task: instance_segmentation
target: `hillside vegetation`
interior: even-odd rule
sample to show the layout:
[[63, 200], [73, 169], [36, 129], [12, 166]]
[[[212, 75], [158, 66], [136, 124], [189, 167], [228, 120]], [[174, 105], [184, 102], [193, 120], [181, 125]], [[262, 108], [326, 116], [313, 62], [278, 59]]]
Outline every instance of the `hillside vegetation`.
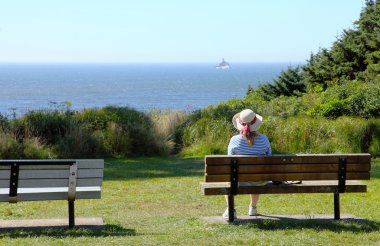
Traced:
[[289, 68], [281, 72], [277, 78], [270, 82], [264, 82], [256, 88], [249, 87], [245, 97], [235, 99], [192, 112], [162, 111], [140, 112], [128, 107], [110, 107], [88, 109], [73, 111], [68, 104], [59, 105], [51, 110], [41, 111], [31, 111], [19, 118], [14, 117], [10, 118], [0, 115], [0, 158], [76, 158], [167, 155], [179, 153], [184, 156], [200, 157], [206, 154], [225, 154], [228, 142], [231, 136], [237, 133], [230, 122], [233, 115], [248, 107], [264, 117], [264, 123], [260, 131], [269, 136], [274, 153], [316, 153], [367, 152], [380, 157], [380, 0], [368, 0], [363, 8], [359, 20], [353, 23], [353, 27], [343, 31], [330, 48], [322, 48], [315, 54], [311, 54], [305, 65]]
[[241, 99], [235, 99], [208, 107], [193, 114], [183, 132], [183, 155], [198, 156], [206, 154], [226, 153], [226, 146], [231, 135], [238, 133], [232, 128], [231, 120], [234, 114], [245, 108], [250, 108], [264, 117], [264, 123], [260, 131], [268, 135], [275, 152], [288, 153], [308, 153], [369, 152], [375, 156], [380, 155], [379, 143], [380, 139], [380, 23], [380, 0], [375, 1], [367, 1], [361, 13], [359, 20], [355, 22], [352, 29], [344, 30], [330, 48], [321, 48], [318, 53], [312, 54], [305, 65], [296, 67], [291, 67], [281, 72], [279, 76], [272, 82], [263, 83], [256, 88], [248, 88], [247, 95]]

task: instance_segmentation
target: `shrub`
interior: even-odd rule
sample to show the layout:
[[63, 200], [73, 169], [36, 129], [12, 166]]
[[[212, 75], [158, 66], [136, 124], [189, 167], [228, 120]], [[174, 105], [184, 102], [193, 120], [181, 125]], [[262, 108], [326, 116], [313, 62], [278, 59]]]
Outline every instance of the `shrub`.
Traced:
[[36, 137], [47, 143], [52, 145], [57, 143], [66, 133], [70, 126], [72, 122], [72, 117], [70, 113], [56, 110], [51, 111], [49, 110], [42, 111], [31, 111], [21, 118], [21, 123], [23, 124], [24, 136], [25, 138], [32, 137]]
[[340, 85], [336, 85], [327, 89], [325, 92], [321, 93], [314, 106], [309, 110], [308, 114], [316, 116], [320, 116], [333, 118], [345, 115], [365, 117], [373, 117], [380, 116], [380, 83], [368, 83], [364, 84], [357, 81], [350, 81]]
[[95, 136], [85, 129], [81, 129], [78, 125], [72, 125], [66, 132], [66, 134], [62, 137], [54, 147], [56, 152], [59, 157], [64, 158], [92, 158], [101, 156], [105, 154], [105, 152], [101, 141]]
[[22, 157], [23, 147], [22, 149], [22, 144], [20, 144], [17, 140], [16, 142], [15, 136], [9, 133], [5, 133], [1, 131], [0, 134], [0, 158], [5, 159], [18, 159]]
[[0, 132], [0, 158], [5, 159], [20, 159], [24, 158], [31, 159], [45, 159], [54, 158], [55, 156], [52, 150], [47, 147], [37, 138], [25, 138], [22, 142], [17, 141], [13, 134], [9, 133]]
[[128, 130], [118, 124], [114, 122], [109, 122], [104, 132], [104, 136], [103, 140], [106, 151], [112, 155], [124, 155], [126, 156], [131, 154], [131, 150], [132, 146], [131, 145], [132, 141], [129, 134]]
[[51, 149], [47, 148], [38, 138], [29, 138], [31, 139], [26, 139], [23, 143], [23, 157], [27, 159], [51, 159], [56, 158], [56, 156]]

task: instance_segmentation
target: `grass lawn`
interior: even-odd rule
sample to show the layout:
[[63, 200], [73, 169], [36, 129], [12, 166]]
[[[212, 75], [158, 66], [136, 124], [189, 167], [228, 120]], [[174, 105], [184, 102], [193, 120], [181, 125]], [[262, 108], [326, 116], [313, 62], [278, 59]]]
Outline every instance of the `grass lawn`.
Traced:
[[[0, 245], [7, 245], [380, 245], [380, 161], [373, 161], [371, 179], [368, 183], [368, 192], [360, 194], [341, 194], [341, 214], [349, 213], [364, 219], [367, 223], [345, 222], [327, 222], [305, 221], [298, 222], [272, 221], [268, 220], [250, 224], [208, 224], [202, 218], [209, 216], [221, 216], [226, 206], [223, 196], [202, 196], [198, 185], [203, 178], [203, 162], [192, 159], [166, 158], [135, 158], [133, 159], [118, 159], [106, 160], [105, 175], [101, 200], [76, 200], [76, 217], [102, 217], [105, 221], [105, 226], [100, 229], [78, 229], [70, 230], [50, 229], [46, 231], [0, 231]], [[307, 214], [333, 214], [333, 194], [300, 194], [298, 195], [263, 195], [259, 203], [259, 212], [268, 215]], [[4, 220], [54, 218], [67, 218], [67, 203], [63, 201], [52, 201], [48, 202], [21, 202], [17, 204], [0, 203], [0, 218]], [[236, 207], [238, 215], [246, 215], [248, 208], [248, 196], [237, 196]]]

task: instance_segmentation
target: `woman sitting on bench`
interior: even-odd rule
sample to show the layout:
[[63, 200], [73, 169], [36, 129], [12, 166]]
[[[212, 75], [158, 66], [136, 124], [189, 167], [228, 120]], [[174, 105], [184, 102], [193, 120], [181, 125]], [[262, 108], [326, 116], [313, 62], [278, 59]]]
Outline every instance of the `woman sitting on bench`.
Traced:
[[[261, 156], [271, 155], [271, 148], [270, 143], [266, 135], [260, 134], [256, 131], [262, 123], [262, 116], [255, 113], [249, 109], [245, 109], [233, 117], [232, 121], [235, 128], [240, 131], [240, 134], [233, 136], [230, 140], [228, 147], [228, 155], [263, 155]], [[251, 216], [257, 215], [257, 203], [259, 199], [259, 194], [250, 194], [251, 201], [249, 207], [248, 215]], [[239, 182], [239, 186], [250, 185], [260, 186], [268, 184], [266, 182]], [[228, 207], [222, 216], [228, 220]], [[227, 205], [228, 203], [228, 196], [226, 196]], [[236, 211], [234, 216], [236, 219]]]

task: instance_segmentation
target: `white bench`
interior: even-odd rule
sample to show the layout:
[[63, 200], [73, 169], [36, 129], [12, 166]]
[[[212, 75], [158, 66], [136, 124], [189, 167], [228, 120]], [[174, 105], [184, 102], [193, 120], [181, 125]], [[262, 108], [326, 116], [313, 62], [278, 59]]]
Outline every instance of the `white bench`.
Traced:
[[79, 160], [0, 160], [0, 202], [5, 202], [16, 203], [19, 201], [32, 201], [55, 200], [67, 200], [69, 209], [69, 228], [75, 227], [74, 201], [78, 199], [101, 199], [101, 187], [103, 179], [104, 160], [100, 159], [81, 159]]

